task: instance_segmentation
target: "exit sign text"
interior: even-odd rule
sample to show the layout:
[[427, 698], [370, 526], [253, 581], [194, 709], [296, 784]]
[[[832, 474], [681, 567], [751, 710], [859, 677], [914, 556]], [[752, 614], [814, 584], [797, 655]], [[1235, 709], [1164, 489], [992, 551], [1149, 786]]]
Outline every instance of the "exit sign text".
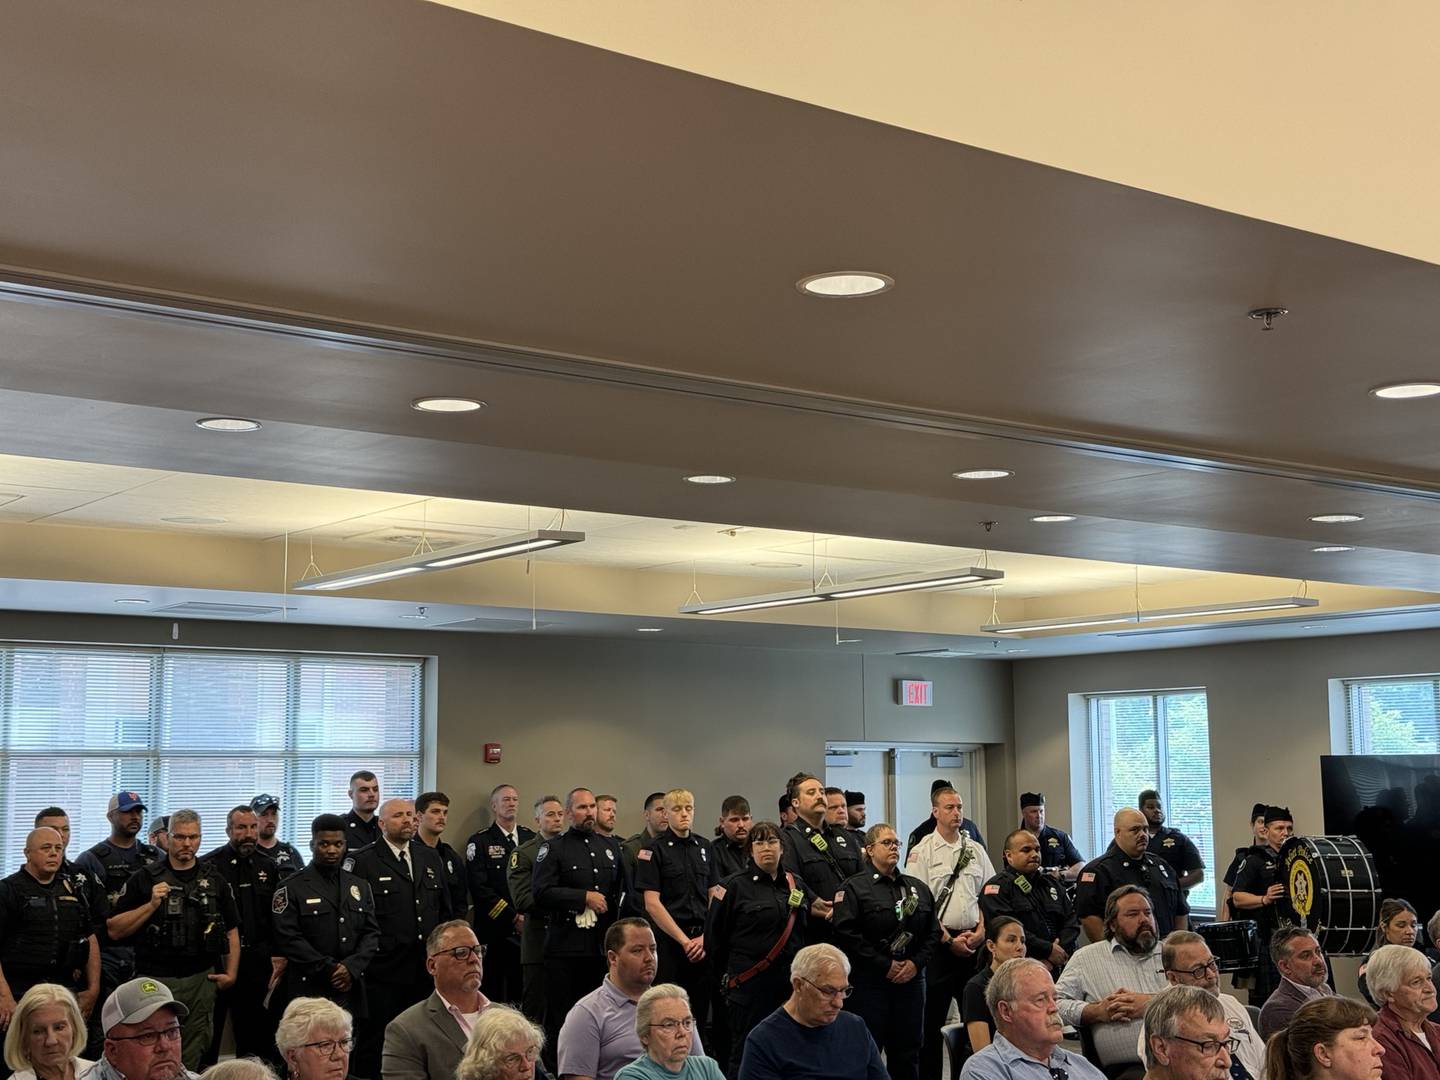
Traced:
[[931, 707], [933, 703], [933, 683], [928, 681], [910, 680], [897, 680], [897, 700], [899, 705], [917, 707]]

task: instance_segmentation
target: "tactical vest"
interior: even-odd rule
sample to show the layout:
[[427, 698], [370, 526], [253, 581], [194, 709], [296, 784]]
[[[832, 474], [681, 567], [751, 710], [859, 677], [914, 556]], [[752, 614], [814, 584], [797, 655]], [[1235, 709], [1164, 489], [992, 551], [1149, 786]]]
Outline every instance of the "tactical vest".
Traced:
[[144, 872], [149, 875], [152, 887], [162, 881], [172, 888], [145, 926], [145, 947], [194, 958], [224, 956], [228, 951], [229, 941], [220, 903], [220, 888], [228, 887], [223, 879], [206, 866], [200, 866], [195, 876], [187, 883], [174, 873], [167, 859], [145, 866]]
[[32, 879], [27, 882], [11, 881], [11, 886], [21, 899], [19, 912], [0, 947], [0, 964], [7, 970], [21, 972], [59, 971], [64, 984], [73, 985], [78, 972], [82, 977], [89, 954], [90, 914], [85, 896], [65, 874], [56, 876], [56, 888], [51, 892]]
[[158, 858], [161, 853], [158, 848], [137, 840], [134, 850], [138, 852], [139, 862], [128, 860], [121, 854], [122, 850], [105, 841], [98, 843], [90, 850], [98, 859], [105, 871], [103, 886], [113, 908], [130, 877], [139, 869]]

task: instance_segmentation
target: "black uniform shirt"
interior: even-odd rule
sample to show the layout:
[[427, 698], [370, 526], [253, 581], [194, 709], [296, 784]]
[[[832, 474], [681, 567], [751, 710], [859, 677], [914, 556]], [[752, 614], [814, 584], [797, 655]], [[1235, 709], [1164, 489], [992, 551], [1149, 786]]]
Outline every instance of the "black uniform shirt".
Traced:
[[342, 816], [346, 823], [347, 853], [352, 855], [364, 847], [380, 842], [383, 836], [378, 814], [374, 814], [367, 823], [352, 809]]
[[287, 877], [272, 897], [272, 925], [276, 952], [287, 959], [286, 980], [292, 996], [323, 996], [347, 1005], [363, 1003], [363, 996], [353, 991], [345, 994], [332, 988], [330, 977], [335, 965], [343, 963], [358, 983], [378, 950], [380, 938], [369, 882], [338, 867], [328, 869], [313, 864]]
[[782, 866], [805, 880], [818, 897], [830, 901], [840, 889], [842, 882], [860, 871], [860, 855], [845, 831], [824, 824], [818, 829], [809, 825], [801, 818], [781, 829], [783, 848]]
[[207, 927], [201, 918], [194, 917], [200, 893], [212, 895], [221, 921], [214, 934], [236, 928], [239, 921], [235, 900], [227, 882], [209, 867], [198, 863], [186, 870], [177, 870], [165, 859], [141, 869], [132, 875], [112, 909], [115, 915], [143, 907], [150, 902], [154, 885], [159, 881], [168, 882], [172, 890], [167, 899], [175, 898], [178, 907], [185, 912], [190, 929], [184, 949], [176, 949], [160, 930], [168, 919], [166, 900], [127, 941], [135, 945], [137, 970], [156, 976], [188, 976], [207, 969], [217, 960], [218, 952], [201, 936]]
[[450, 897], [439, 856], [425, 845], [407, 846], [410, 869], [406, 869], [386, 840], [346, 857], [342, 868], [369, 882], [380, 933], [379, 951], [368, 968], [371, 978], [395, 982], [408, 982], [423, 977], [425, 940], [436, 926], [451, 917]]
[[[469, 906], [469, 896], [465, 861], [455, 849], [442, 839], [431, 849], [439, 858], [444, 871], [445, 883], [450, 895], [451, 918], [464, 918]], [[429, 846], [418, 836], [412, 840], [412, 845]]]
[[210, 867], [230, 885], [238, 914], [242, 949], [254, 948], [268, 952], [271, 939], [271, 905], [273, 895], [280, 879], [279, 871], [274, 861], [259, 847], [248, 857], [241, 856], [233, 844], [228, 843], [201, 857], [200, 862]]
[[1027, 956], [1047, 962], [1055, 941], [1068, 953], [1074, 953], [1079, 934], [1078, 921], [1065, 889], [1051, 877], [1038, 873], [1031, 875], [1020, 874], [1007, 866], [990, 879], [982, 888], [979, 903], [986, 922], [1003, 915], [1015, 918], [1022, 924], [1026, 935]]
[[[1234, 891], [1263, 896], [1272, 885], [1280, 882], [1282, 873], [1278, 854], [1267, 845], [1256, 845], [1248, 850], [1235, 880]], [[1271, 931], [1278, 925], [1277, 907], [1273, 904], [1266, 904], [1259, 908], [1236, 908], [1235, 915], [1243, 919], [1255, 919], [1259, 924], [1262, 943], [1268, 943]], [[1269, 954], [1262, 950], [1262, 955]]]
[[1163, 825], [1160, 830], [1149, 838], [1147, 850], [1167, 862], [1175, 872], [1177, 877], [1195, 870], [1205, 869], [1205, 863], [1195, 844], [1181, 831]]
[[883, 982], [892, 962], [910, 960], [922, 972], [939, 939], [939, 925], [934, 912], [933, 897], [927, 885], [919, 879], [898, 872], [892, 877], [873, 871], [854, 875], [843, 882], [836, 901], [832, 923], [836, 942], [850, 959], [855, 977], [862, 980]]
[[749, 865], [748, 841], [744, 844], [735, 844], [726, 839], [722, 834], [713, 841], [711, 846], [717, 867], [718, 876], [722, 882], [735, 874], [745, 871]]
[[[560, 836], [537, 847], [531, 881], [531, 890], [536, 907], [548, 915], [548, 924], [544, 952], [546, 957], [571, 956], [603, 957], [603, 934], [616, 917], [622, 898], [630, 889], [629, 875], [625, 868], [618, 843], [613, 839], [572, 827]], [[586, 909], [585, 894], [591, 890], [605, 896], [608, 910], [598, 916], [596, 924], [588, 929], [577, 926], [574, 917]]]
[[661, 904], [681, 928], [700, 926], [705, 920], [710, 888], [719, 883], [717, 868], [708, 841], [693, 832], [682, 838], [668, 828], [637, 853], [636, 890], [658, 892]]
[[[778, 942], [793, 911], [796, 919], [785, 945], [767, 970], [728, 992], [732, 1000], [747, 1001], [760, 984], [788, 984], [790, 962], [806, 941], [808, 909], [815, 896], [802, 879], [783, 869], [773, 878], [753, 865], [721, 882], [723, 893], [710, 904], [705, 933], [705, 950], [716, 970], [726, 976], [738, 976], [762, 960]], [[792, 893], [797, 894], [796, 902], [791, 902]]]
[[[84, 892], [62, 871], [44, 885], [23, 868], [0, 881], [0, 963], [13, 987], [26, 982], [55, 981], [72, 989], [82, 989], [85, 984], [84, 961], [89, 952], [81, 946], [93, 933], [93, 921]], [[24, 988], [14, 993], [18, 999]]]
[[501, 941], [514, 936], [514, 919], [517, 913], [507, 879], [511, 853], [535, 835], [533, 831], [517, 824], [515, 831], [517, 842], [513, 842], [498, 824], [493, 824], [471, 836], [466, 847], [465, 862], [469, 896], [473, 902], [472, 924], [480, 941], [487, 943]]
[[1106, 853], [1085, 866], [1078, 879], [1075, 906], [1077, 916], [1083, 919], [1092, 916], [1103, 919], [1107, 900], [1113, 890], [1124, 885], [1136, 885], [1145, 888], [1149, 895], [1159, 937], [1163, 938], [1176, 928], [1176, 918], [1189, 914], [1189, 908], [1171, 865], [1146, 849], [1137, 860], [1126, 854], [1112, 842]]
[[1223, 878], [1224, 883], [1233, 890], [1240, 870], [1249, 854], [1257, 848], [1265, 845], [1253, 845], [1236, 849], [1233, 858]]
[[270, 848], [259, 844], [258, 849], [273, 860], [282, 879], [305, 867], [306, 861], [298, 849], [289, 843], [277, 840]]
[[1042, 868], [1064, 868], [1084, 861], [1069, 835], [1063, 831], [1047, 824], [1040, 831], [1037, 837], [1040, 846]]

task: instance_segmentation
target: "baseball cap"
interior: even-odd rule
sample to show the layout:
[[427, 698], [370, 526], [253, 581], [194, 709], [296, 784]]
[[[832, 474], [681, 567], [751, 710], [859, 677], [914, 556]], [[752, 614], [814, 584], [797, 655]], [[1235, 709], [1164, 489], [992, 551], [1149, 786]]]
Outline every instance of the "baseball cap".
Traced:
[[101, 1021], [103, 1032], [108, 1035], [117, 1024], [137, 1024], [143, 1022], [159, 1009], [167, 1006], [175, 1009], [178, 1017], [182, 1019], [188, 1015], [190, 1009], [183, 1003], [175, 1000], [168, 986], [157, 979], [146, 977], [139, 977], [123, 984], [114, 990], [102, 1009]]
[[251, 799], [249, 805], [252, 810], [258, 814], [272, 807], [278, 808], [280, 804], [280, 800], [276, 797], [267, 793], [262, 793]]
[[139, 794], [133, 791], [120, 791], [109, 800], [108, 811], [127, 811], [146, 808]]

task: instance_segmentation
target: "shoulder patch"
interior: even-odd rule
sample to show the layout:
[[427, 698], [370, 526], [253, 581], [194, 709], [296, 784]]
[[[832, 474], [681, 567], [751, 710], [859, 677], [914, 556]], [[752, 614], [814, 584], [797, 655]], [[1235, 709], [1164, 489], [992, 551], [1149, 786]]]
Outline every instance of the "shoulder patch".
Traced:
[[716, 901], [723, 901], [727, 892], [726, 888], [722, 885], [715, 885], [712, 891], [713, 896]]
[[985, 895], [998, 895], [1000, 891], [1000, 886], [997, 884], [985, 884], [983, 891]]
[[466, 851], [466, 859], [472, 862], [475, 858], [477, 848], [475, 843], [472, 841], [467, 844]]
[[514, 869], [518, 867], [518, 849], [511, 853], [509, 861], [509, 868]]
[[342, 863], [342, 869], [347, 872], [353, 872], [354, 864], [354, 858], [351, 856], [347, 856]]
[[547, 856], [549, 849], [548, 843], [539, 846], [535, 856], [535, 863], [537, 864]]
[[1093, 872], [1082, 872], [1079, 880], [1083, 883], [1088, 883], [1096, 881], [1096, 874]]
[[652, 850], [647, 848], [642, 848], [637, 851], [636, 855], [637, 859], [644, 861], [651, 861], [652, 857]]
[[276, 890], [272, 897], [272, 913], [277, 914], [283, 913], [288, 908], [288, 888], [283, 886]]

